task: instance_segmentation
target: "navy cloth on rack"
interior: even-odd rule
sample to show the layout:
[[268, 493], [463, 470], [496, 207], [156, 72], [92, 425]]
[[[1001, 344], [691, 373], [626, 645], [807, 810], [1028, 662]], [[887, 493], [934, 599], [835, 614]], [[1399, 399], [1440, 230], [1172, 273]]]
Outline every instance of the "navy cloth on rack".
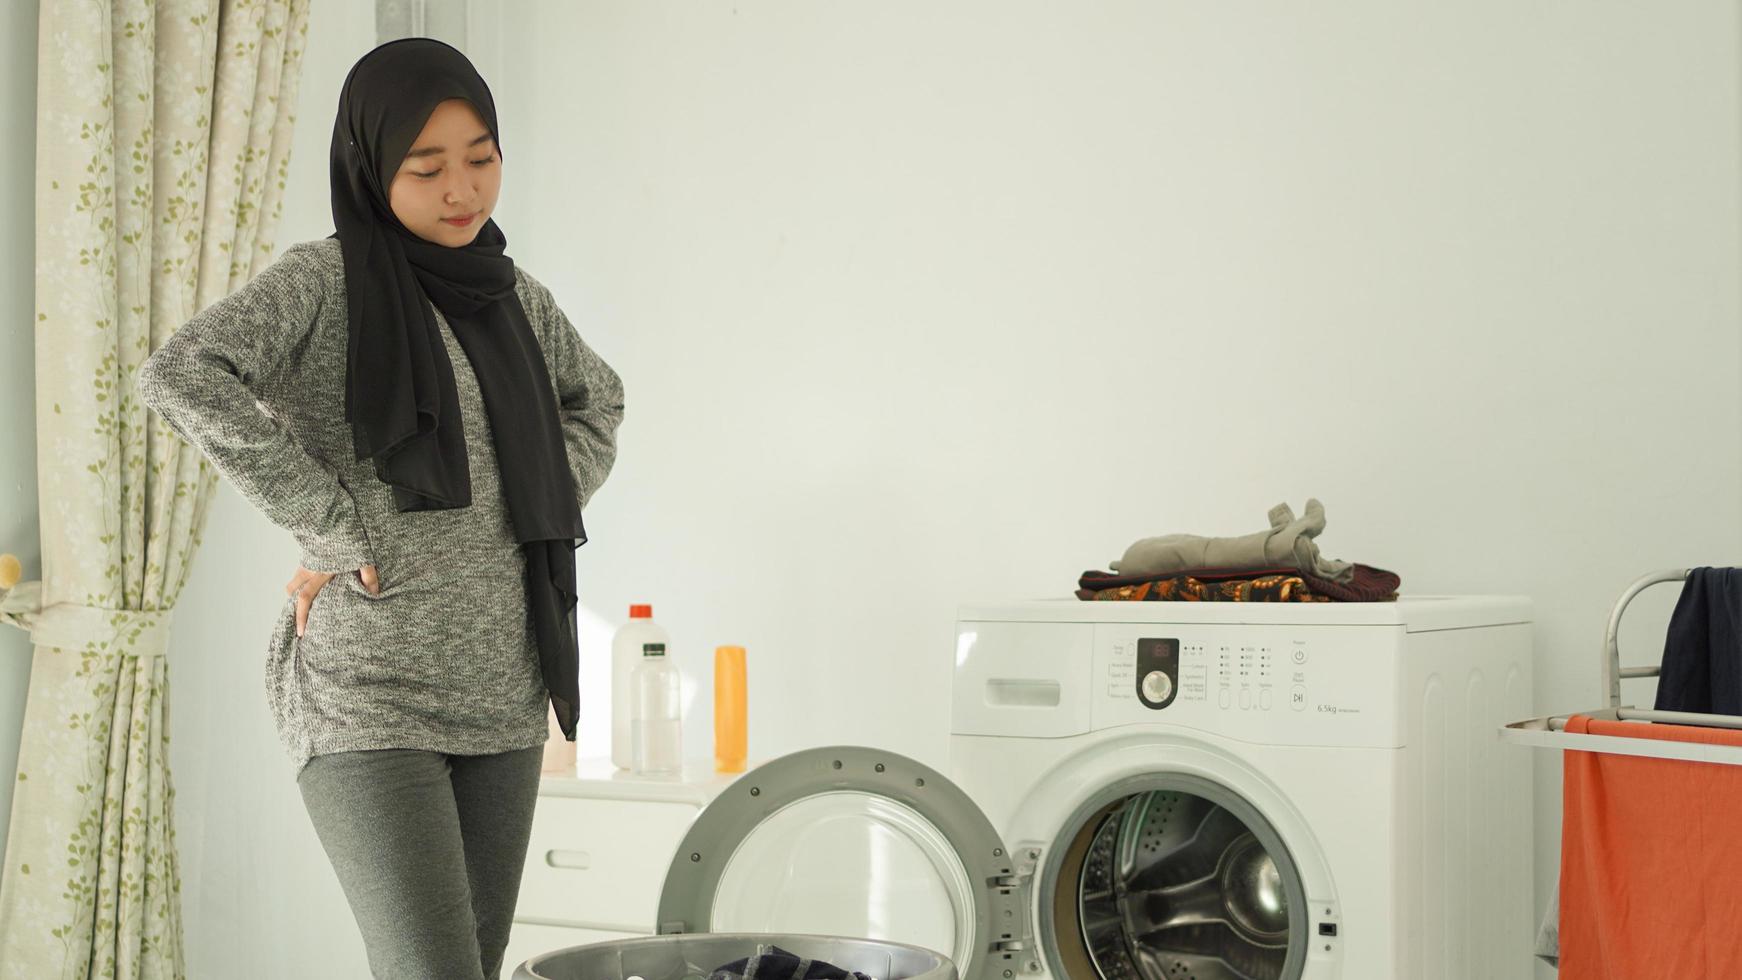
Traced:
[[865, 974], [844, 969], [825, 962], [798, 956], [776, 945], [770, 945], [767, 950], [716, 968], [710, 974], [707, 980], [874, 980]]
[[1742, 568], [1691, 568], [1668, 626], [1655, 705], [1655, 709], [1742, 716]]

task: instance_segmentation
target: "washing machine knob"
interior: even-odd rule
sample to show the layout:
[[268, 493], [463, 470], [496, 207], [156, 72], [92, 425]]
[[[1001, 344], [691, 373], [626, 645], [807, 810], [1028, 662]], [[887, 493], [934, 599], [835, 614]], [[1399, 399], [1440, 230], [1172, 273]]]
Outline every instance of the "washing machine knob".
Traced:
[[1171, 679], [1164, 671], [1154, 670], [1146, 674], [1142, 682], [1142, 692], [1149, 701], [1159, 703], [1166, 702], [1173, 692], [1173, 683]]

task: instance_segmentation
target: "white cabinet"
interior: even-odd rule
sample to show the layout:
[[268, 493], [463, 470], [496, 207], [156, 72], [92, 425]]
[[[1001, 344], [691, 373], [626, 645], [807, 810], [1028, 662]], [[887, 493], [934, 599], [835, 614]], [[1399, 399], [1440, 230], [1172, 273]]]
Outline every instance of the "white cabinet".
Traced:
[[658, 908], [665, 877], [676, 848], [703, 807], [739, 774], [715, 774], [711, 760], [688, 763], [681, 775], [639, 776], [617, 770], [605, 758], [581, 759], [572, 771], [543, 773], [517, 901], [514, 924], [501, 975], [506, 979], [531, 956], [576, 945], [655, 934]]
[[680, 803], [541, 795], [537, 807], [516, 909], [517, 918], [619, 932], [654, 932], [661, 888], [672, 854], [699, 810], [696, 806]]

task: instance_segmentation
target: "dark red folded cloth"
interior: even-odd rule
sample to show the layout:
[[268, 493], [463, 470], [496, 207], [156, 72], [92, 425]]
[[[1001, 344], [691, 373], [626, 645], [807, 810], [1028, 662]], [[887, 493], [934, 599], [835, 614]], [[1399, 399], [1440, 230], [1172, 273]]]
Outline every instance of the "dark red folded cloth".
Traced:
[[1401, 581], [1399, 576], [1389, 571], [1356, 563], [1350, 582], [1341, 583], [1303, 573], [1294, 568], [1280, 567], [1237, 569], [1191, 569], [1160, 575], [1121, 575], [1091, 569], [1082, 573], [1076, 594], [1080, 599], [1092, 600], [1096, 591], [1155, 581], [1189, 576], [1204, 581], [1243, 580], [1278, 574], [1300, 577], [1312, 592], [1339, 601], [1394, 601]]

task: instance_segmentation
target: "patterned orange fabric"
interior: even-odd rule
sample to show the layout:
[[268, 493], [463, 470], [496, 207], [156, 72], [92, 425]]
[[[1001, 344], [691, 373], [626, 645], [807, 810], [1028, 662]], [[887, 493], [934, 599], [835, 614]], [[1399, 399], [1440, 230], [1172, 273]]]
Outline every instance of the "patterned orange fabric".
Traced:
[[1093, 591], [1090, 597], [1092, 601], [1202, 601], [1329, 602], [1331, 597], [1315, 594], [1300, 576], [1267, 575], [1251, 579], [1207, 581], [1188, 575], [1183, 575]]

